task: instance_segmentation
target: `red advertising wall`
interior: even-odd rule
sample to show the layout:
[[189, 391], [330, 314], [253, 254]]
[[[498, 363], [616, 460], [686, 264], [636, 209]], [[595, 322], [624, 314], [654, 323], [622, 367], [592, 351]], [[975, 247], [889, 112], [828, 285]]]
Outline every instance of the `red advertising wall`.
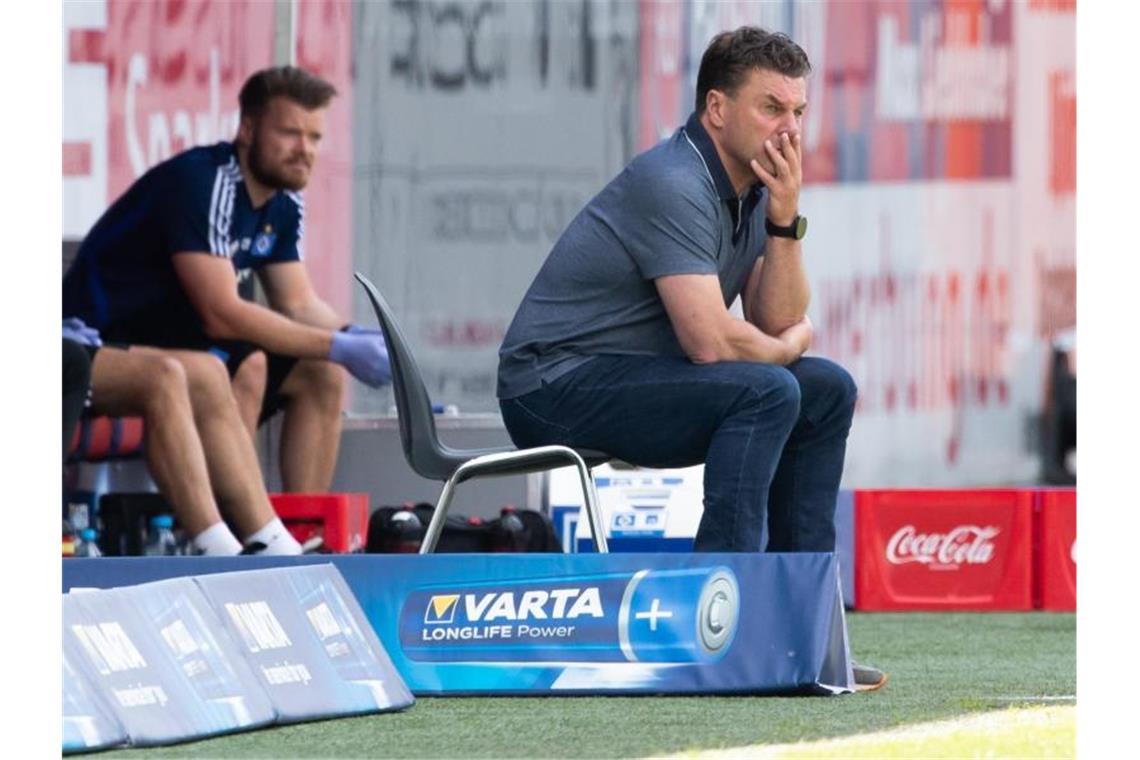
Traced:
[[968, 0], [939, 0], [917, 3], [906, 0], [863, 0], [859, 2], [801, 3], [789, 14], [777, 4], [763, 4], [745, 0], [720, 0], [716, 3], [681, 2], [677, 0], [641, 0], [641, 84], [639, 148], [648, 148], [680, 126], [692, 108], [692, 102], [681, 98], [684, 82], [694, 83], [704, 48], [715, 33], [747, 23], [785, 31], [805, 47], [813, 63], [805, 122], [804, 175], [807, 183], [933, 179], [1008, 178], [1011, 174], [1011, 121], [1014, 68], [1011, 53], [1014, 21], [1013, 4]]
[[953, 491], [864, 490], [855, 492], [855, 546], [856, 600], [860, 610], [1027, 610], [1032, 608], [1032, 541], [1034, 493], [1009, 490]]
[[1012, 68], [1010, 58], [1012, 3], [992, 4], [977, 0], [946, 0], [918, 5], [904, 0], [881, 0], [877, 2], [827, 4], [827, 49], [837, 53], [823, 59], [822, 76], [828, 84], [819, 90], [822, 128], [818, 151], [805, 151], [805, 180], [809, 182], [935, 178], [955, 179], [1011, 176], [1010, 122]]
[[97, 52], [107, 68], [108, 104], [108, 199], [113, 200], [151, 166], [190, 146], [232, 139], [237, 124], [237, 94], [247, 75], [273, 62], [274, 5], [254, 2], [107, 0], [107, 28]]
[[1077, 516], [1075, 490], [1060, 489], [1039, 491], [1036, 513], [1036, 560], [1034, 594], [1036, 606], [1042, 609], [1056, 611], [1074, 611], [1077, 603], [1076, 565]]

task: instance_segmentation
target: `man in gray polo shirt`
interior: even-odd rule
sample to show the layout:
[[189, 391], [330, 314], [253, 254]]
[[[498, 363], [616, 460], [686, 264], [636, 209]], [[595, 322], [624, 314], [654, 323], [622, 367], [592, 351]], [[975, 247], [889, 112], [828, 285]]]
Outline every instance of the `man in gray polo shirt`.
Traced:
[[[834, 551], [834, 507], [857, 393], [849, 373], [826, 359], [805, 356], [813, 331], [806, 316], [809, 294], [800, 242], [807, 228], [798, 207], [802, 176], [801, 120], [810, 65], [804, 51], [787, 37], [750, 26], [714, 37], [703, 57], [698, 75], [695, 112], [673, 136], [636, 158], [575, 217], [554, 247], [522, 301], [500, 348], [498, 396], [506, 428], [519, 447], [558, 444], [599, 450], [640, 466], [659, 467], [704, 464], [704, 512], [694, 544], [697, 551]], [[886, 677], [871, 667], [856, 675], [864, 687], [881, 685]], [[727, 308], [741, 295], [745, 319], [734, 318]]]

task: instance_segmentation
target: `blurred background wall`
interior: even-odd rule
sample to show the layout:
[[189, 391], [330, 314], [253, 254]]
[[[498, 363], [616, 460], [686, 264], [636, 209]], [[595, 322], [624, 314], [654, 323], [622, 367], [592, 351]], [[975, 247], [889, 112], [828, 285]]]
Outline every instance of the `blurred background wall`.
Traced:
[[[699, 58], [713, 34], [748, 22], [787, 32], [805, 48], [813, 63], [804, 128], [806, 163], [802, 210], [812, 221], [805, 249], [813, 291], [814, 351], [847, 365], [861, 387], [860, 403], [849, 446], [845, 487], [1003, 484], [1033, 480], [1039, 472], [1039, 437], [1051, 340], [1075, 323], [1075, 2], [1071, 0], [772, 1], [724, 0], [278, 0], [271, 2], [188, 0], [65, 0], [64, 5], [64, 242], [77, 242], [108, 204], [148, 167], [189, 146], [232, 138], [237, 123], [237, 91], [250, 72], [290, 60], [331, 80], [340, 89], [307, 198], [307, 262], [318, 290], [337, 309], [361, 322], [372, 319], [350, 283], [354, 269], [373, 277], [402, 318], [436, 399], [467, 412], [493, 412], [497, 346], [526, 287], [566, 223], [633, 155], [672, 133], [690, 113]], [[355, 387], [347, 412], [360, 417], [388, 416], [391, 395]]]

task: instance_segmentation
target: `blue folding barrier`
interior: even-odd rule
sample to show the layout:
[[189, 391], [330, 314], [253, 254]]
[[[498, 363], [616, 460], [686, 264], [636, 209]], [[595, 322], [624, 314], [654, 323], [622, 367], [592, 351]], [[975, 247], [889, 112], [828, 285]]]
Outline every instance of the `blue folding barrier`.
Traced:
[[93, 686], [73, 662], [75, 655], [73, 647], [65, 635], [63, 658], [63, 736], [62, 747], [64, 753], [92, 750], [120, 745], [126, 742], [128, 736], [97, 689]]
[[196, 579], [234, 640], [239, 642], [262, 687], [272, 701], [281, 722], [366, 713], [406, 707], [414, 701], [336, 569], [327, 564], [310, 567], [289, 567], [201, 576]]
[[68, 594], [63, 601], [65, 651], [72, 652], [72, 663], [100, 693], [134, 745], [164, 744], [265, 725], [275, 720], [275, 712], [234, 643], [225, 635], [215, 614], [192, 579], [172, 579], [166, 581], [94, 593]]
[[69, 560], [65, 565], [65, 589], [78, 578], [84, 586], [109, 590], [68, 593], [64, 598], [64, 752], [123, 744], [160, 745], [276, 723], [401, 709], [414, 701], [338, 571], [330, 564], [293, 563], [289, 566], [254, 570], [216, 573], [200, 577], [183, 577], [195, 562], [178, 558], [150, 558], [123, 560]]

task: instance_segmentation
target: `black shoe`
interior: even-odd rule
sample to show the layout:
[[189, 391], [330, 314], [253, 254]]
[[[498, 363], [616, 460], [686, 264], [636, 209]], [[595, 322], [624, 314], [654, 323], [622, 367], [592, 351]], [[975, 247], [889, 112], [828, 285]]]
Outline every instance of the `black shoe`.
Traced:
[[268, 548], [265, 543], [258, 541], [251, 541], [245, 545], [239, 555], [255, 555], [260, 554]]
[[879, 669], [852, 661], [852, 668], [854, 677], [855, 687], [857, 691], [871, 691], [876, 690], [885, 685], [888, 679], [888, 675]]

